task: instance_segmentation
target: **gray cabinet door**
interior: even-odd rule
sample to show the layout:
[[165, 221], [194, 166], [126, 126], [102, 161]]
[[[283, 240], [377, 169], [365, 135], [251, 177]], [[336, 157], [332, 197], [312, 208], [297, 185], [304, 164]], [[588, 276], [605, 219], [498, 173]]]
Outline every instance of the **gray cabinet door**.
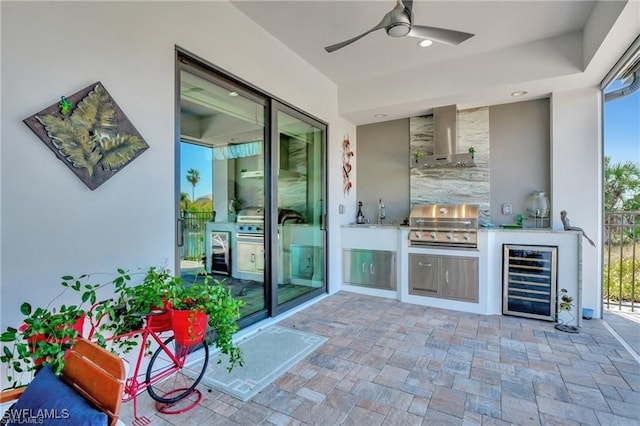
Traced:
[[396, 289], [396, 252], [392, 251], [359, 249], [345, 249], [343, 252], [344, 272], [343, 277], [345, 283], [355, 285], [386, 289]]
[[443, 256], [441, 267], [441, 297], [473, 301], [478, 301], [478, 259], [476, 258]]
[[357, 285], [368, 285], [371, 279], [369, 269], [373, 259], [373, 250], [368, 250], [353, 249], [344, 251], [344, 281], [347, 283]]
[[440, 266], [441, 260], [439, 256], [413, 254], [409, 254], [409, 294], [425, 296], [437, 296], [439, 293], [439, 284]]
[[373, 253], [373, 258], [371, 264], [369, 265], [370, 279], [369, 283], [372, 287], [388, 289], [396, 289], [396, 253], [392, 251], [375, 250]]

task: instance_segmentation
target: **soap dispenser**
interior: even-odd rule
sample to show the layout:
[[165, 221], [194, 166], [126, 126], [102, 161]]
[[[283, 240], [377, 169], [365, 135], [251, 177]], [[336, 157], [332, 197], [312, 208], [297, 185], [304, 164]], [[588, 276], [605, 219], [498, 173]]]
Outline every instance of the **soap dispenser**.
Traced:
[[358, 203], [358, 209], [356, 217], [356, 223], [359, 224], [363, 224], [365, 223], [365, 219], [363, 214], [362, 211], [362, 206], [363, 204], [360, 200]]
[[386, 218], [386, 211], [384, 203], [382, 199], [379, 199], [378, 212], [378, 224], [382, 224], [382, 220]]

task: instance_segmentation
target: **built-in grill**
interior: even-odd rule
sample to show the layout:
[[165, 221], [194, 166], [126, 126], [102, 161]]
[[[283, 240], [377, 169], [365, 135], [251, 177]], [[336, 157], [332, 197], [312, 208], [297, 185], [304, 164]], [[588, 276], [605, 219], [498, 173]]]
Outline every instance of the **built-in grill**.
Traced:
[[240, 210], [238, 213], [236, 221], [236, 233], [240, 235], [245, 234], [258, 235], [264, 235], [264, 210], [260, 207], [251, 207]]
[[478, 209], [478, 205], [472, 204], [456, 205], [435, 204], [431, 205], [416, 205], [412, 210], [410, 216], [410, 224], [409, 242], [411, 247], [442, 247], [465, 248], [477, 248]]

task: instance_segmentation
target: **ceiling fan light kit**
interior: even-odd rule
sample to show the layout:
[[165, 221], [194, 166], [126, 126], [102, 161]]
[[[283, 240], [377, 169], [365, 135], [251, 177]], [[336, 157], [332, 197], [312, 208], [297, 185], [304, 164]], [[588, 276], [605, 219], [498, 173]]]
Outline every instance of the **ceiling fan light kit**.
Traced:
[[[425, 39], [424, 41], [437, 42], [444, 44], [455, 46], [474, 36], [469, 33], [441, 28], [413, 25], [413, 17], [412, 8], [413, 0], [396, 0], [397, 2], [395, 7], [383, 17], [379, 24], [362, 34], [342, 42], [329, 46], [325, 47], [325, 50], [330, 53], [342, 48], [356, 41], [370, 33], [384, 28], [388, 36], [401, 37], [407, 36]], [[430, 45], [432, 43], [424, 44], [419, 45], [423, 47]]]

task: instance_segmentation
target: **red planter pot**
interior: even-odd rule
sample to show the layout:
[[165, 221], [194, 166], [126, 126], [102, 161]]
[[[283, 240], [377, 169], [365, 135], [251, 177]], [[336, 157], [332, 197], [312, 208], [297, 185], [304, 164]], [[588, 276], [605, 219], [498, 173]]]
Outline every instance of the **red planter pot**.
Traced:
[[164, 300], [163, 305], [163, 309], [167, 310], [165, 313], [157, 315], [151, 315], [147, 317], [148, 326], [155, 332], [161, 332], [168, 331], [172, 329], [172, 321], [171, 308], [172, 306], [170, 302]]
[[172, 326], [176, 342], [181, 345], [186, 346], [198, 343], [204, 340], [208, 321], [208, 315], [203, 312], [196, 312], [189, 310], [180, 310], [170, 309], [171, 314]]
[[[27, 338], [27, 342], [30, 350], [32, 354], [36, 351], [38, 342], [42, 341], [46, 341], [53, 342], [57, 340], [52, 337], [45, 334], [38, 334]], [[75, 329], [79, 335], [83, 334], [84, 323], [85, 319], [85, 314], [78, 318], [72, 328]], [[38, 358], [33, 361], [35, 366], [41, 365], [45, 360], [42, 358]], [[58, 341], [63, 344], [67, 342], [70, 338], [66, 337]], [[24, 331], [28, 325], [24, 324], [20, 327], [20, 331]], [[62, 329], [64, 327], [58, 327], [58, 329]]]

